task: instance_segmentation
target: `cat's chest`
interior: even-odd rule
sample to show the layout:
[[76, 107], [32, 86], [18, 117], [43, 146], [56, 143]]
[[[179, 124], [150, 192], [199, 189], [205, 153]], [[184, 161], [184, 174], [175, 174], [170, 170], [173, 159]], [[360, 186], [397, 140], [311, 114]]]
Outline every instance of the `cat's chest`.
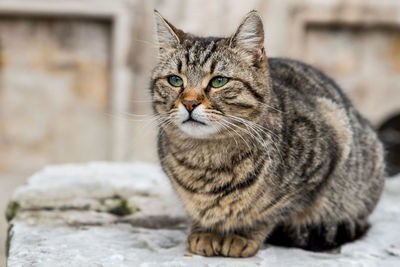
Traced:
[[200, 161], [194, 157], [190, 157], [190, 155], [180, 154], [171, 152], [167, 154], [163, 163], [169, 177], [172, 181], [175, 187], [187, 194], [195, 201], [199, 201], [204, 198], [198, 196], [206, 195], [205, 202], [224, 192], [224, 190], [230, 187], [236, 180], [241, 178], [242, 174], [237, 173], [237, 169], [241, 164], [233, 167], [230, 162], [218, 164], [218, 158], [214, 162], [212, 156], [204, 161]]
[[239, 150], [237, 146], [233, 146], [229, 140], [225, 140], [209, 142], [185, 142], [173, 141], [169, 138], [164, 140], [163, 144], [165, 156], [174, 158], [177, 163], [185, 167], [194, 169], [199, 168], [206, 170], [211, 170], [218, 171], [222, 170], [231, 171], [240, 163], [255, 154], [251, 151], [247, 151]]
[[193, 193], [212, 193], [216, 194], [223, 191], [223, 189], [228, 187], [233, 183], [240, 181], [246, 175], [254, 169], [254, 159], [252, 153], [236, 153], [225, 148], [216, 146], [213, 148], [201, 146], [190, 149], [185, 149], [181, 147], [176, 147], [169, 145], [166, 150], [162, 162], [165, 168], [169, 170], [167, 174], [179, 184], [183, 184], [188, 186], [189, 191], [193, 191]]
[[232, 159], [236, 156], [232, 153], [223, 148], [217, 147], [208, 147], [200, 146], [202, 147], [188, 148], [171, 148], [168, 153], [173, 156], [181, 165], [190, 168], [199, 168], [216, 170], [227, 169], [231, 169], [235, 166], [232, 166]]
[[[237, 212], [235, 203], [243, 203], [243, 198], [255, 193], [263, 179], [261, 179], [263, 175], [261, 171], [265, 165], [265, 160], [256, 160], [249, 155], [244, 155], [235, 161], [228, 164], [217, 165], [213, 164], [208, 165], [204, 164], [198, 164], [185, 156], [168, 152], [163, 161], [164, 167], [172, 183], [182, 199], [187, 209], [192, 216], [205, 219], [209, 218], [211, 221], [218, 213], [218, 218], [223, 218]], [[242, 204], [237, 204], [239, 208], [242, 208]]]

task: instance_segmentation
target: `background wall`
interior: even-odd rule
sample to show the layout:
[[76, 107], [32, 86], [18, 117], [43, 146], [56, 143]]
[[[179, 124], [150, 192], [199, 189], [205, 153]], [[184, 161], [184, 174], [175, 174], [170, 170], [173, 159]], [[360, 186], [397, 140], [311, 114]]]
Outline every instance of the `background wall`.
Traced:
[[[157, 51], [154, 45], [152, 12], [154, 8], [177, 27], [201, 35], [227, 36], [233, 32], [244, 14], [253, 9], [258, 10], [264, 21], [266, 34], [266, 50], [268, 56], [290, 57], [308, 62], [322, 69], [336, 80], [350, 97], [358, 109], [377, 127], [390, 117], [400, 113], [400, 2], [395, 0], [368, 1], [310, 0], [249, 0], [245, 1], [185, 0], [117, 0], [112, 1], [76, 0], [16, 0], [12, 1], [0, 0], [0, 214], [4, 213], [5, 206], [14, 188], [23, 183], [28, 176], [48, 164], [71, 162], [83, 162], [96, 160], [157, 161], [155, 144], [156, 136], [155, 126], [148, 120], [151, 114], [150, 97], [148, 91], [150, 71], [156, 59]], [[0, 258], [4, 255], [6, 221], [0, 215]]]

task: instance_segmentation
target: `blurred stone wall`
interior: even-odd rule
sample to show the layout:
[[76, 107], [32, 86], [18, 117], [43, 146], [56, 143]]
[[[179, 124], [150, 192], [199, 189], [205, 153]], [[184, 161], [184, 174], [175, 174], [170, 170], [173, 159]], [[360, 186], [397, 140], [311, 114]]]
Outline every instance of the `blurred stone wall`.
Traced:
[[[92, 0], [16, 0], [12, 1], [0, 0], [0, 213], [4, 211], [4, 206], [13, 188], [24, 181], [28, 175], [48, 164], [54, 163], [101, 160], [133, 160], [156, 161], [156, 127], [147, 117], [152, 113], [148, 88], [150, 72], [156, 60], [157, 51], [153, 37], [153, 9], [157, 9], [162, 15], [179, 28], [201, 35], [228, 36], [234, 31], [244, 14], [253, 9], [258, 10], [264, 21], [266, 34], [265, 45], [268, 56], [292, 57], [315, 65], [337, 80], [363, 114], [376, 126], [392, 115], [400, 112], [400, 2], [396, 0], [246, 0], [217, 1], [213, 0], [116, 0], [112, 1]], [[121, 54], [117, 61], [129, 70], [127, 74], [111, 72], [115, 66], [115, 52], [121, 45], [129, 47], [127, 55]], [[128, 83], [129, 91], [127, 97], [114, 98], [117, 84]], [[108, 17], [105, 10], [123, 10], [124, 18]], [[4, 251], [1, 238], [4, 232], [5, 222], [0, 219], [0, 250]], [[116, 117], [122, 123], [116, 136], [114, 121]], [[117, 33], [122, 23], [128, 23], [127, 32]], [[62, 12], [68, 8], [68, 15]], [[118, 33], [121, 38], [116, 42]]]
[[110, 27], [106, 22], [47, 18], [4, 18], [0, 17], [1, 76], [0, 115], [0, 172], [7, 172], [31, 170], [50, 162], [55, 163], [60, 162], [108, 159], [108, 119], [106, 115], [109, 93], [109, 65]]

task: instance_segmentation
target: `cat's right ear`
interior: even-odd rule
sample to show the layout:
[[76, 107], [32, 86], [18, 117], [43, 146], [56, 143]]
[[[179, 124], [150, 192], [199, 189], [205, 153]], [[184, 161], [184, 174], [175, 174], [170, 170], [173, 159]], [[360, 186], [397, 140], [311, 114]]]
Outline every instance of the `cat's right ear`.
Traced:
[[180, 42], [181, 44], [181, 39], [183, 35], [182, 31], [177, 29], [170, 23], [162, 17], [160, 13], [156, 10], [154, 10], [154, 16], [156, 24], [156, 32], [158, 43], [160, 50], [165, 49], [172, 48], [176, 47]]
[[230, 38], [230, 46], [235, 47], [244, 52], [245, 56], [250, 56], [250, 59], [258, 61], [263, 59], [265, 55], [264, 48], [264, 33], [262, 20], [260, 16], [257, 12], [253, 10], [246, 15], [243, 19], [236, 31], [234, 35]]

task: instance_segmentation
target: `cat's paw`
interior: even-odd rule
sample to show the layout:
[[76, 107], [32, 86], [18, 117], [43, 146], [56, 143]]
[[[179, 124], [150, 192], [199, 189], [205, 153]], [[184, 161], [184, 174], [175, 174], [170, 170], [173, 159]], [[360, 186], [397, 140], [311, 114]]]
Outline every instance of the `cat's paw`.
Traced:
[[221, 236], [215, 233], [192, 233], [187, 237], [186, 244], [186, 248], [193, 253], [205, 256], [215, 256], [220, 255], [221, 248], [222, 238]]
[[220, 254], [224, 256], [233, 257], [249, 257], [255, 255], [259, 248], [259, 243], [251, 239], [249, 239], [245, 237], [233, 234], [231, 234], [226, 236], [223, 240]]

